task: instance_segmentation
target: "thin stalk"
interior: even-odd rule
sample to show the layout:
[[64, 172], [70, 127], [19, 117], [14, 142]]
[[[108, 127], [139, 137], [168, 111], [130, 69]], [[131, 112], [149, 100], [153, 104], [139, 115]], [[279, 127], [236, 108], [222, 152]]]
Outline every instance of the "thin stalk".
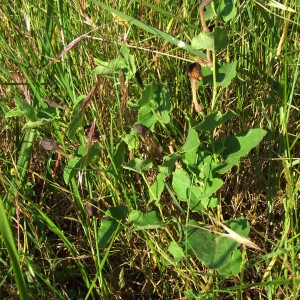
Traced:
[[29, 299], [26, 286], [21, 268], [19, 259], [19, 255], [17, 250], [15, 244], [11, 228], [8, 221], [5, 209], [4, 208], [2, 199], [0, 196], [0, 220], [1, 218], [0, 227], [0, 231], [6, 248], [11, 261], [14, 272], [15, 281], [16, 281], [18, 287], [20, 299], [25, 300]]
[[212, 71], [213, 73], [213, 92], [211, 105], [211, 109], [213, 112], [216, 103], [217, 97], [217, 88], [216, 67], [216, 52], [214, 51], [212, 51], [213, 61]]

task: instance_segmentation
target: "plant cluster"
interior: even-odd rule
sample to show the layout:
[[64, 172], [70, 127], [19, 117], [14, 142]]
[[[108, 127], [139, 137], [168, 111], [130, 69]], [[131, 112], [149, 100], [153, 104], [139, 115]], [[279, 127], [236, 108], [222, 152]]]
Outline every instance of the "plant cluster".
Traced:
[[[203, 32], [196, 32], [200, 28], [189, 23], [187, 27], [195, 33], [190, 44], [158, 28], [149, 25], [107, 4], [93, 0], [93, 5], [110, 14], [121, 29], [132, 26], [183, 51], [193, 59], [181, 76], [188, 85], [176, 84], [169, 75], [163, 81], [149, 64], [141, 77], [139, 55], [129, 43], [119, 43], [109, 58], [100, 54], [92, 58], [88, 66], [74, 56], [73, 51], [82, 44], [91, 42], [90, 33], [81, 35], [65, 46], [63, 52], [55, 53], [52, 33], [56, 31], [52, 4], [47, 7], [45, 37], [38, 30], [34, 33], [42, 51], [39, 71], [35, 78], [24, 47], [22, 61], [10, 46], [10, 37], [1, 34], [1, 47], [7, 50], [8, 60], [16, 62], [23, 79], [15, 72], [14, 79], [21, 88], [15, 92], [13, 101], [1, 105], [4, 124], [12, 124], [21, 137], [13, 159], [4, 158], [0, 207], [2, 244], [8, 251], [21, 299], [33, 298], [38, 288], [42, 299], [50, 296], [57, 299], [124, 299], [131, 294], [136, 297], [163, 298], [210, 299], [226, 295], [239, 297], [243, 295], [243, 284], [247, 279], [248, 250], [263, 255], [270, 267], [274, 266], [277, 256], [265, 254], [266, 248], [249, 239], [251, 227], [245, 215], [230, 216], [230, 212], [224, 217], [222, 208], [227, 197], [225, 191], [232, 188], [227, 182], [234, 170], [239, 170], [243, 158], [248, 157], [256, 168], [261, 157], [255, 157], [272, 128], [262, 129], [257, 122], [254, 127], [239, 125], [246, 118], [238, 107], [222, 106], [223, 99], [234, 86], [238, 90], [239, 58], [230, 54], [232, 45], [229, 22], [238, 16], [238, 2], [231, 0], [220, 1], [202, 0], [196, 19]], [[283, 160], [283, 171], [289, 190], [284, 199], [295, 202], [285, 204], [286, 222], [296, 220], [299, 176], [294, 177], [292, 167], [298, 165], [298, 161]], [[288, 251], [286, 247], [278, 261], [286, 266], [285, 276], [273, 285], [291, 285], [294, 296], [298, 294], [297, 263], [288, 259]], [[66, 99], [45, 98], [45, 82], [48, 76], [57, 81], [56, 89], [63, 85]], [[87, 3], [81, 0], [79, 10], [86, 23], [97, 28], [87, 14]], [[264, 281], [270, 275], [267, 269], [263, 274], [260, 283], [270, 298], [273, 292]], [[163, 15], [170, 16], [169, 12], [145, 2], [145, 6]], [[85, 85], [86, 93], [79, 92], [74, 83]], [[270, 187], [263, 170], [258, 170], [263, 182]], [[299, 245], [295, 246], [293, 231], [292, 237], [294, 259]], [[229, 283], [234, 278], [239, 286], [232, 288]], [[2, 296], [6, 298], [16, 292], [15, 288]], [[65, 17], [69, 13], [59, 6], [61, 15]], [[12, 223], [17, 225], [16, 234], [11, 232]], [[12, 281], [11, 270], [3, 273]], [[36, 264], [36, 256], [46, 260]], [[14, 235], [19, 239], [16, 250]], [[276, 194], [268, 189], [268, 197]], [[282, 125], [287, 116], [282, 113]], [[289, 149], [294, 149], [297, 137]], [[151, 80], [144, 81], [150, 72]], [[167, 72], [172, 72], [172, 66], [168, 66]], [[182, 93], [182, 103], [177, 99]], [[89, 66], [87, 74], [82, 70]], [[7, 265], [8, 259], [0, 259]], [[73, 61], [79, 64], [73, 68]], [[46, 163], [38, 165], [41, 160]]]

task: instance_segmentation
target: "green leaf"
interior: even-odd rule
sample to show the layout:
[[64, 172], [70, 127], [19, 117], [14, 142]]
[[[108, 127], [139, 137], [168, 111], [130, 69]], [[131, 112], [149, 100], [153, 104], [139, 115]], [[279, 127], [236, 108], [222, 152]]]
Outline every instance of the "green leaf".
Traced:
[[129, 219], [131, 223], [132, 221], [134, 226], [133, 230], [155, 229], [163, 227], [165, 225], [164, 223], [158, 215], [156, 211], [152, 211], [148, 213], [144, 214], [142, 212], [138, 211], [132, 211], [129, 215]]
[[99, 144], [92, 144], [88, 152], [88, 150], [87, 145], [80, 146], [80, 147], [74, 152], [75, 158], [69, 160], [67, 166], [65, 167], [63, 176], [66, 184], [69, 184], [72, 178], [73, 178], [77, 175], [79, 171], [85, 168], [89, 164], [90, 164], [93, 158], [100, 153], [101, 149], [102, 149]]
[[188, 134], [186, 140], [186, 141], [182, 148], [185, 151], [189, 151], [199, 147], [200, 144], [199, 135], [195, 129], [193, 128], [189, 128]]
[[137, 210], [134, 210], [130, 212], [129, 217], [129, 222], [134, 222], [136, 221], [143, 216], [143, 213], [142, 212]]
[[163, 173], [167, 176], [171, 175], [172, 172], [174, 168], [174, 166], [176, 162], [180, 157], [181, 159], [181, 154], [177, 153], [174, 153], [163, 157], [163, 162], [162, 164], [158, 166], [159, 170], [159, 172]]
[[20, 112], [21, 110], [22, 114], [26, 116], [30, 121], [34, 122], [38, 120], [37, 116], [37, 112], [35, 108], [31, 105], [25, 101], [17, 98], [15, 98], [15, 103], [19, 110]]
[[124, 57], [125, 63], [126, 61], [126, 67], [128, 67], [124, 70], [127, 82], [129, 80], [135, 75], [136, 71], [136, 67], [134, 61], [134, 56], [130, 54], [128, 47], [126, 44], [123, 44], [120, 49], [120, 51]]
[[134, 150], [132, 149], [137, 149], [139, 145], [139, 141], [135, 132], [133, 131], [132, 130], [129, 134], [125, 134], [123, 138], [124, 142], [127, 144], [129, 151]]
[[164, 263], [167, 265], [174, 264], [180, 261], [185, 258], [186, 258], [186, 254], [185, 247], [184, 243], [171, 242], [168, 248], [168, 252], [174, 257], [172, 258], [167, 258]]
[[113, 175], [118, 176], [119, 173], [124, 162], [125, 152], [125, 143], [122, 139], [121, 141], [117, 146], [115, 151], [112, 156], [112, 162], [110, 168], [109, 168]]
[[211, 196], [202, 200], [201, 203], [206, 211], [207, 207], [214, 208], [218, 206], [219, 202], [218, 198], [214, 195], [211, 195]]
[[15, 239], [10, 225], [7, 216], [8, 215], [4, 207], [2, 198], [0, 196], [0, 217], [1, 221], [0, 223], [1, 243], [5, 242], [4, 243], [2, 251], [2, 255], [5, 256], [6, 250], [11, 263], [14, 274], [14, 278], [17, 284], [19, 292], [20, 299], [23, 300], [28, 299], [27, 289], [22, 270], [20, 262], [20, 254], [19, 254], [15, 244]]
[[106, 219], [102, 221], [100, 227], [98, 237], [98, 244], [101, 249], [105, 249], [113, 236], [115, 235], [120, 223], [124, 221], [125, 220], [128, 213], [128, 210], [126, 206], [121, 205], [116, 207], [112, 207], [106, 212], [105, 217], [110, 217], [114, 219], [112, 220], [108, 220]]
[[[146, 86], [142, 92], [142, 96], [141, 99], [138, 104], [141, 108], [144, 105], [149, 104], [147, 105], [151, 106], [151, 102], [154, 98], [155, 100], [155, 94], [158, 88], [158, 84], [154, 82], [153, 83]], [[157, 105], [152, 105], [152, 108], [156, 109], [157, 107]]]
[[226, 222], [233, 231], [234, 231], [243, 237], [247, 237], [249, 235], [250, 231], [250, 227], [249, 223], [247, 219], [243, 217], [239, 217], [239, 218], [232, 220], [230, 220]]
[[232, 276], [237, 276], [239, 272], [240, 274], [242, 264], [243, 262], [242, 252], [238, 249], [237, 250], [233, 252], [230, 260], [228, 264], [224, 265], [221, 269], [218, 270], [218, 273], [227, 277], [228, 278]]
[[140, 173], [150, 170], [152, 167], [152, 163], [149, 159], [143, 160], [137, 158], [133, 158], [135, 159], [130, 160], [127, 164], [123, 165], [123, 168]]
[[144, 105], [139, 109], [138, 114], [138, 118], [137, 123], [141, 124], [147, 127], [152, 131], [154, 131], [154, 126], [157, 120], [156, 116], [152, 108], [148, 105]]
[[194, 212], [198, 212], [200, 213], [204, 212], [204, 207], [201, 202], [201, 197], [203, 194], [203, 189], [197, 186], [192, 185], [194, 186], [189, 187], [188, 191], [189, 197], [188, 201], [190, 210]]
[[160, 197], [164, 189], [166, 175], [162, 173], [159, 173], [156, 178], [155, 182], [150, 186], [150, 201], [154, 201], [152, 200], [159, 201], [160, 199]]
[[232, 79], [236, 77], [236, 67], [237, 63], [238, 62], [234, 61], [230, 63], [223, 63], [217, 64], [217, 85], [219, 86], [226, 87], [230, 84]]
[[23, 129], [31, 129], [39, 127], [53, 122], [53, 120], [48, 120], [42, 119], [34, 122], [30, 121], [26, 122], [24, 126], [23, 125]]
[[121, 58], [117, 58], [110, 61], [106, 61], [108, 62], [94, 59], [98, 65], [92, 72], [93, 75], [105, 75], [114, 74], [118, 73], [120, 69], [122, 69], [126, 68], [126, 64], [125, 63]]
[[222, 179], [218, 178], [214, 178], [210, 180], [206, 180], [205, 185], [203, 186], [196, 186], [194, 185], [190, 187], [191, 194], [191, 199], [196, 199], [199, 201], [201, 200], [209, 197], [214, 193], [221, 188], [224, 183]]
[[138, 114], [138, 123], [144, 125], [153, 130], [155, 122], [159, 121], [166, 124], [170, 122], [170, 118], [169, 114], [172, 109], [169, 92], [165, 89], [165, 85], [161, 84], [158, 84], [154, 82], [153, 84], [147, 85], [145, 89], [142, 94], [142, 97], [138, 104], [140, 108]]
[[218, 1], [214, 1], [215, 9], [219, 18], [220, 16], [226, 22], [235, 17], [236, 13], [237, 13], [236, 0], [216, 0]]
[[218, 235], [213, 234], [209, 231], [199, 227], [199, 225], [196, 221], [192, 220], [187, 225], [187, 240], [197, 257], [201, 261], [210, 269], [220, 269], [231, 261], [231, 256], [232, 252], [236, 250], [239, 244], [231, 239]]
[[251, 129], [246, 131], [235, 136], [230, 136], [215, 143], [216, 149], [220, 149], [224, 148], [226, 149], [222, 152], [222, 156], [225, 161], [225, 163], [215, 168], [218, 173], [223, 174], [229, 170], [233, 165], [238, 165], [240, 158], [247, 156], [251, 149], [259, 145], [263, 138], [267, 133], [267, 131], [260, 129]]
[[176, 169], [173, 173], [172, 187], [177, 195], [178, 199], [183, 201], [187, 201], [189, 198], [188, 190], [192, 183], [190, 178], [184, 169]]
[[84, 113], [84, 109], [81, 108], [83, 101], [85, 98], [85, 96], [81, 95], [82, 96], [78, 97], [77, 102], [72, 112], [71, 116], [71, 120], [69, 124], [68, 125], [68, 129], [67, 133], [68, 137], [71, 141], [73, 141], [77, 132], [78, 128], [81, 127], [83, 119]]
[[24, 115], [23, 111], [21, 111], [19, 107], [16, 107], [8, 111], [5, 115], [6, 118], [15, 117], [21, 116]]
[[229, 109], [226, 113], [222, 115], [222, 113], [217, 111], [212, 113], [204, 118], [204, 120], [200, 123], [194, 126], [194, 129], [199, 130], [212, 132], [214, 129], [222, 124], [223, 124], [229, 120], [237, 116], [237, 114], [231, 110]]
[[229, 41], [226, 30], [223, 28], [219, 27], [215, 27], [213, 32], [207, 33], [202, 32], [202, 33], [193, 38], [191, 44], [193, 48], [198, 49], [208, 49], [213, 51], [225, 48], [229, 43]]
[[192, 165], [196, 164], [198, 159], [198, 148], [200, 144], [199, 135], [195, 129], [191, 127], [190, 126], [188, 133], [188, 137], [187, 135], [186, 141], [182, 148], [183, 148], [183, 151], [185, 151], [184, 156], [185, 160], [184, 160], [187, 164]]
[[196, 36], [192, 39], [191, 46], [195, 49], [205, 49], [214, 50], [215, 48], [214, 34], [212, 32], [210, 33], [206, 33], [202, 32]]

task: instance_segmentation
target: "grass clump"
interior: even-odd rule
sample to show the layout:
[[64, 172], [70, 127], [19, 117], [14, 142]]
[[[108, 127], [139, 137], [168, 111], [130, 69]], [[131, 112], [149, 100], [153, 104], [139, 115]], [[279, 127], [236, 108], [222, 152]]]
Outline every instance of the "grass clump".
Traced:
[[56, 299], [205, 299], [279, 298], [294, 299], [299, 298], [298, 219], [299, 189], [298, 110], [299, 86], [298, 78], [299, 54], [299, 7], [295, 1], [281, 6], [273, 0], [265, 6], [257, 2], [215, 1], [202, 1], [200, 12], [198, 4], [176, 2], [150, 3], [137, 1], [112, 3], [95, 1], [8, 3], [0, 9], [1, 23], [0, 41], [1, 75], [1, 160], [1, 215], [3, 219], [1, 246], [1, 299], [23, 298]]

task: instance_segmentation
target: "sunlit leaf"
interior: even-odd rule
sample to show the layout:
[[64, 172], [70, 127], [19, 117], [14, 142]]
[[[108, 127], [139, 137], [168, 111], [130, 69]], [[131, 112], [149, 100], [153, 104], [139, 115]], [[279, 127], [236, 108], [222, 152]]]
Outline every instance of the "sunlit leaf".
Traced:
[[152, 200], [159, 201], [160, 199], [160, 197], [164, 189], [164, 187], [166, 175], [162, 173], [159, 173], [156, 178], [155, 182], [150, 186], [150, 201], [154, 201]]
[[224, 48], [228, 45], [229, 41], [226, 30], [224, 28], [216, 27], [215, 27], [213, 32], [207, 33], [203, 32], [193, 38], [191, 44], [193, 48], [198, 49], [208, 49], [213, 51], [216, 50]]
[[189, 197], [188, 190], [192, 183], [190, 178], [184, 169], [176, 169], [173, 173], [173, 175], [172, 186], [179, 200], [187, 201]]
[[93, 71], [92, 74], [95, 75], [103, 75], [116, 74], [118, 73], [120, 69], [126, 68], [126, 64], [125, 63], [121, 58], [117, 58], [110, 61], [106, 61], [96, 60], [96, 61], [98, 65]]
[[152, 211], [144, 214], [139, 211], [132, 211], [129, 215], [129, 221], [134, 223], [134, 230], [139, 230], [154, 229], [159, 228], [165, 225], [161, 218], [158, 215], [156, 211]]
[[35, 122], [38, 120], [37, 116], [37, 112], [35, 108], [31, 105], [25, 101], [20, 99], [16, 97], [15, 99], [15, 103], [18, 108], [30, 121]]

